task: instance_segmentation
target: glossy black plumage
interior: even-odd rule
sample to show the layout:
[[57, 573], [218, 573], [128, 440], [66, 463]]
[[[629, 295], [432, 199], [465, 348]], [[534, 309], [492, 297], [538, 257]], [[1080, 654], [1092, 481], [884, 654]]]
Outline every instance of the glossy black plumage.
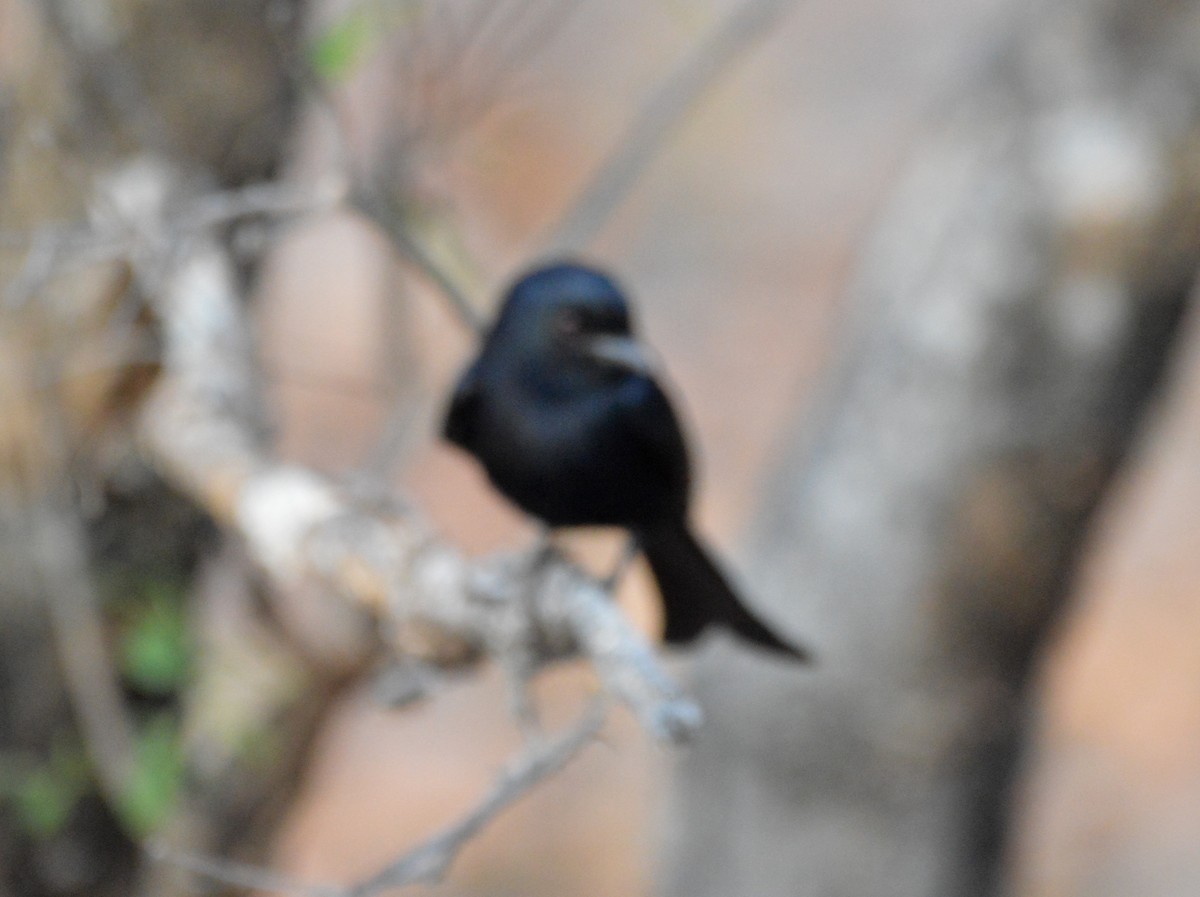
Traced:
[[557, 264], [528, 273], [511, 288], [478, 356], [459, 380], [444, 422], [444, 437], [477, 457], [494, 485], [518, 506], [552, 526], [615, 525], [632, 529], [658, 582], [666, 613], [665, 640], [672, 643], [692, 641], [710, 623], [723, 625], [756, 645], [801, 659], [803, 652], [779, 639], [744, 607], [708, 554], [692, 533], [687, 522], [690, 476], [687, 449], [679, 423], [640, 345], [633, 339], [629, 308], [619, 288], [605, 275], [579, 264]]

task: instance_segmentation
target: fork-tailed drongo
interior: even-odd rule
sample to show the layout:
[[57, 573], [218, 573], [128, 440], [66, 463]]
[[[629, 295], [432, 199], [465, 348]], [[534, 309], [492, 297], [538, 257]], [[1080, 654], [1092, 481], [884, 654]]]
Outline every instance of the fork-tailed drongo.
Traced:
[[495, 487], [515, 504], [551, 526], [614, 525], [631, 529], [658, 583], [665, 609], [665, 640], [669, 643], [689, 642], [711, 624], [722, 625], [755, 645], [803, 660], [805, 652], [777, 636], [745, 607], [692, 531], [687, 520], [690, 480], [688, 453], [682, 431], [644, 348], [634, 337], [630, 311], [621, 289], [605, 274], [577, 263], [560, 263], [532, 271], [512, 286], [477, 358], [463, 374], [455, 390], [444, 425], [444, 436], [479, 459]]

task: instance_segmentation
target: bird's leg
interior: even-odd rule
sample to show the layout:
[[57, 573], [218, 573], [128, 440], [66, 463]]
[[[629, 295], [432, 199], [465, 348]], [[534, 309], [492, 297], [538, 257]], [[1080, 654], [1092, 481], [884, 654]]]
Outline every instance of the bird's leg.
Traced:
[[635, 560], [640, 550], [640, 545], [637, 536], [631, 533], [626, 541], [611, 573], [601, 581], [602, 588], [607, 592], [613, 593]]

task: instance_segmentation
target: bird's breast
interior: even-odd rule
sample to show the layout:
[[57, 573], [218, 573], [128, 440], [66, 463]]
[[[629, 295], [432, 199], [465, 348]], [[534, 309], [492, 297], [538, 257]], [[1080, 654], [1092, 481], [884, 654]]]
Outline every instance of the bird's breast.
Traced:
[[644, 468], [622, 430], [617, 396], [614, 390], [589, 390], [585, 396], [535, 394], [509, 389], [488, 398], [481, 408], [475, 451], [497, 488], [523, 509], [553, 525], [631, 525], [659, 514], [662, 486]]

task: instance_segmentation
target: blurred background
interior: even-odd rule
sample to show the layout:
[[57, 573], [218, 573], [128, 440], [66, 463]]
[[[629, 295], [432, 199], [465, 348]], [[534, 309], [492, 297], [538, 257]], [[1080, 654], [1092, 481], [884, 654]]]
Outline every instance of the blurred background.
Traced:
[[[0, 895], [188, 893], [195, 885], [144, 858], [138, 845], [151, 834], [198, 853], [243, 858], [311, 882], [355, 882], [468, 811], [520, 745], [501, 676], [489, 668], [443, 679], [419, 705], [393, 710], [378, 695], [387, 664], [359, 628], [329, 622], [315, 595], [280, 602], [232, 534], [136, 445], [132, 429], [157, 376], [161, 336], [118, 248], [94, 245], [96, 184], [128, 160], [151, 154], [182, 170], [199, 195], [258, 184], [341, 185], [390, 197], [391, 228], [348, 201], [286, 215], [253, 213], [221, 223], [220, 236], [240, 265], [259, 358], [265, 425], [280, 459], [348, 479], [390, 483], [472, 555], [528, 543], [535, 530], [490, 490], [477, 468], [436, 440], [443, 400], [475, 342], [422, 266], [396, 245], [398, 227], [485, 317], [511, 278], [548, 254], [579, 254], [613, 271], [636, 301], [642, 331], [663, 356], [696, 449], [696, 520], [765, 613], [816, 650], [817, 668], [783, 671], [716, 638], [668, 660], [695, 688], [711, 719], [693, 746], [663, 748], [619, 712], [593, 748], [480, 834], [436, 894], [1193, 895], [1200, 887], [1200, 557], [1192, 545], [1200, 526], [1200, 324], [1188, 307], [1200, 252], [1200, 15], [1190, 3], [816, 0], [807, 3], [304, 0], [0, 0], [0, 558]], [[551, 723], [567, 721], [592, 679], [568, 664], [540, 676], [535, 691]], [[620, 599], [646, 633], [658, 629], [654, 592], [637, 569]], [[613, 534], [585, 534], [571, 544], [600, 569], [612, 558]], [[603, 180], [624, 152], [636, 162], [630, 181]], [[114, 757], [130, 771], [116, 791], [104, 771]]]

